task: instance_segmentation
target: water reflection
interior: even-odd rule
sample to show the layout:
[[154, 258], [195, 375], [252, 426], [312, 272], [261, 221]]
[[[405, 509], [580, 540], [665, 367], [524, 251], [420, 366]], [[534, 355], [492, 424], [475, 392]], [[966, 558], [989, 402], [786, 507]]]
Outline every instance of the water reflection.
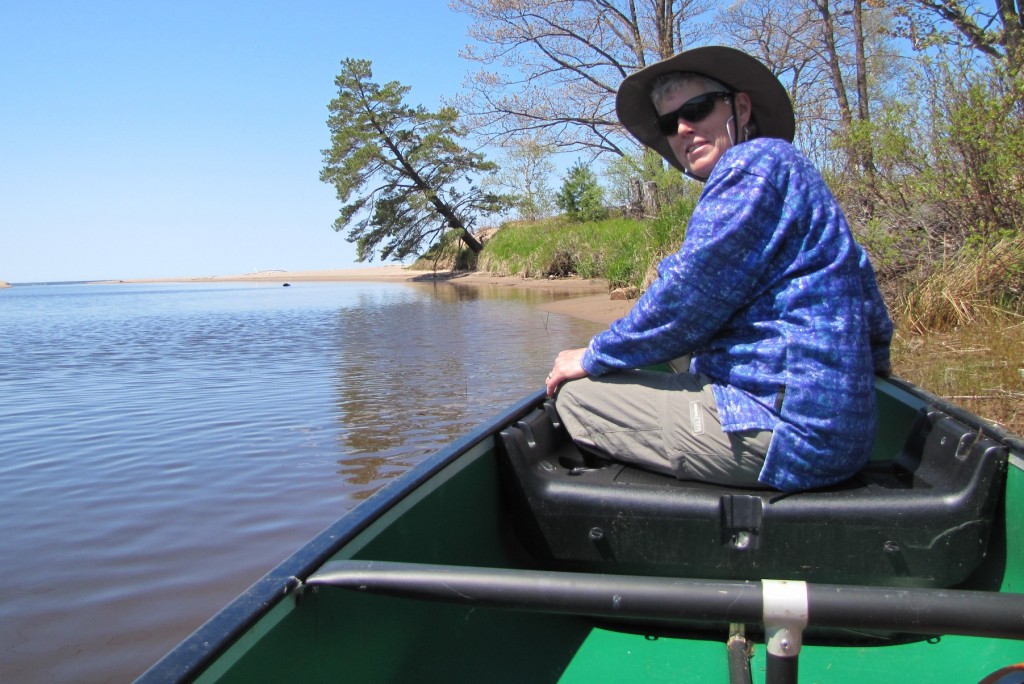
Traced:
[[351, 484], [360, 486], [359, 499], [371, 493], [362, 487], [375, 482], [377, 487], [405, 470], [425, 454], [469, 431], [472, 427], [532, 389], [539, 388], [555, 352], [586, 339], [596, 326], [543, 313], [533, 306], [552, 299], [545, 293], [521, 289], [441, 283], [417, 288], [418, 297], [381, 308], [367, 302], [338, 314], [336, 379], [339, 439], [345, 457], [339, 461], [339, 473]]

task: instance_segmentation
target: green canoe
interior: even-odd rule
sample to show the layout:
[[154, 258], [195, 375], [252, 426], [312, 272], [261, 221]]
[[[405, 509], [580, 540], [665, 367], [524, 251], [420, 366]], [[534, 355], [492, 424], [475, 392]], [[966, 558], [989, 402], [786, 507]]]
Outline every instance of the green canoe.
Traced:
[[1024, 661], [1024, 442], [900, 380], [877, 381], [879, 424], [873, 461], [855, 479], [837, 488], [791, 495], [681, 482], [578, 453], [542, 394], [532, 395], [405, 474], [331, 526], [231, 603], [139, 678], [143, 682], [637, 682], [920, 682], [1023, 682], [1022, 672], [1004, 669]]

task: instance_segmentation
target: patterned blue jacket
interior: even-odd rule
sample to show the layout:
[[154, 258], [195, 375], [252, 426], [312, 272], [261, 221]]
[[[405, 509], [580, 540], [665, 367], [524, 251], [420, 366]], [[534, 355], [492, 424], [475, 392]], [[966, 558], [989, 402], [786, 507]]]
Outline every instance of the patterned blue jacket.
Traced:
[[680, 250], [659, 263], [659, 276], [628, 314], [592, 340], [581, 362], [588, 373], [596, 375], [663, 362], [692, 352], [692, 371], [710, 376], [724, 430], [730, 432], [752, 429], [775, 430], [759, 481], [786, 492], [827, 486], [852, 476], [869, 458], [875, 431], [874, 373], [888, 371], [892, 326], [865, 251], [856, 243], [839, 206], [810, 161], [787, 142], [774, 139], [756, 139], [729, 149], [713, 170], [690, 221]]

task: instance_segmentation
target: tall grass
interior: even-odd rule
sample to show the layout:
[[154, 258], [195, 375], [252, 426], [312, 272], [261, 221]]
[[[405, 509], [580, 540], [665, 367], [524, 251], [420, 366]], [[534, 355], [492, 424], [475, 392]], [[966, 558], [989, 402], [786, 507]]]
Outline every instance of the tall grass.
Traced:
[[897, 329], [892, 348], [893, 367], [897, 374], [1017, 434], [1024, 435], [1024, 237], [1016, 235], [968, 246], [934, 264], [926, 264], [890, 287], [891, 295], [886, 299]]
[[611, 287], [644, 287], [649, 279], [652, 265], [677, 248], [685, 234], [685, 225], [692, 211], [692, 204], [683, 202], [668, 209], [656, 220], [648, 220], [619, 217], [595, 222], [572, 223], [564, 219], [555, 219], [537, 223], [510, 224], [498, 231], [488, 242], [477, 263], [478, 269], [500, 275], [534, 278], [571, 276], [607, 279]]
[[990, 318], [993, 312], [1024, 314], [1024, 236], [1017, 235], [972, 245], [958, 251], [954, 257], [945, 257], [938, 263], [921, 265], [911, 277], [903, 279], [889, 303], [891, 312], [908, 330], [918, 334], [933, 332], [946, 332]]

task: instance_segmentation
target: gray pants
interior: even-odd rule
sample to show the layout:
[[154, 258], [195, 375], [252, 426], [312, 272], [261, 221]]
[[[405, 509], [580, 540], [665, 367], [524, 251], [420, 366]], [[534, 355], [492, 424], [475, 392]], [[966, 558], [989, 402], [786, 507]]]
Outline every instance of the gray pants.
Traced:
[[593, 378], [589, 377], [565, 383], [558, 391], [556, 405], [560, 418], [577, 444], [619, 461], [632, 463], [685, 480], [694, 480], [745, 487], [765, 487], [757, 481], [773, 432], [757, 430], [727, 433], [722, 430], [709, 377], [686, 372], [672, 373], [634, 370]]

